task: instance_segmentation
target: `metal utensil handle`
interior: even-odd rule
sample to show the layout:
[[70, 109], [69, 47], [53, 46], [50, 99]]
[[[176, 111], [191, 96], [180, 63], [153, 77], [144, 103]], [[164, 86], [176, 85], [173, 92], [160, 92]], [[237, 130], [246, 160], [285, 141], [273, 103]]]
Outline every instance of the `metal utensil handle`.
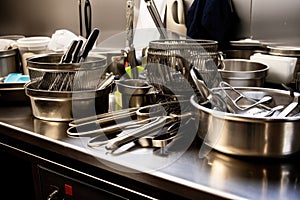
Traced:
[[200, 77], [200, 73], [194, 68], [193, 67], [190, 71], [191, 76], [197, 88], [201, 94], [206, 100], [210, 94], [210, 90], [208, 89], [201, 76]]
[[89, 36], [87, 40], [84, 45], [82, 52], [79, 58], [79, 62], [81, 62], [85, 60], [88, 55], [88, 54], [93, 47], [100, 33], [100, 30], [96, 28], [95, 28]]
[[112, 84], [115, 78], [115, 75], [112, 73], [110, 73], [106, 78], [99, 83], [97, 87], [99, 91], [100, 90], [104, 89], [108, 86], [111, 85], [111, 82]]
[[129, 121], [122, 123], [117, 124], [102, 128], [96, 130], [99, 132], [102, 132], [106, 134], [112, 133], [123, 129], [127, 127], [137, 126], [142, 125], [147, 123], [151, 120], [149, 117], [148, 119], [140, 120], [135, 120]]
[[132, 108], [125, 109], [113, 111], [107, 113], [99, 114], [95, 116], [87, 117], [74, 120], [69, 123], [69, 126], [77, 126], [89, 123], [95, 123], [95, 121], [101, 119], [111, 117], [116, 117], [116, 116], [125, 114], [130, 115], [134, 113], [135, 115], [135, 111], [139, 109], [139, 107], [136, 107]]
[[86, 37], [89, 37], [91, 33], [92, 16], [92, 11], [91, 4], [89, 0], [85, 0], [84, 11], [85, 22], [86, 32]]
[[79, 60], [79, 54], [81, 50], [83, 44], [83, 40], [79, 40], [74, 51], [72, 55], [72, 61], [70, 62], [75, 63], [77, 63]]
[[167, 34], [165, 30], [165, 25], [163, 23], [159, 14], [156, 6], [153, 0], [145, 0], [145, 2], [147, 6], [149, 12], [159, 32], [161, 36], [161, 39], [165, 39], [167, 38]]
[[126, 25], [127, 41], [127, 45], [128, 47], [132, 47], [133, 45], [133, 30], [134, 14], [134, 1], [132, 0], [127, 0], [126, 5]]
[[[80, 132], [75, 131], [80, 127], [70, 127], [67, 131], [68, 136], [73, 137], [82, 137], [89, 136], [97, 134], [112, 134], [116, 132], [117, 131], [121, 131], [125, 128], [130, 127], [138, 127], [143, 125], [144, 124], [145, 124], [152, 120], [149, 118], [150, 119], [138, 120], [127, 121], [125, 122], [116, 124], [101, 128], [94, 129]], [[87, 125], [83, 125], [82, 127], [86, 126]]]
[[287, 117], [298, 105], [298, 100], [296, 103], [295, 101], [291, 103], [286, 106], [276, 117], [280, 118]]
[[261, 105], [264, 103], [269, 101], [273, 99], [272, 98], [271, 96], [265, 96], [263, 97], [259, 100], [252, 104], [248, 106], [243, 108], [242, 110], [247, 110], [254, 107]]
[[208, 88], [205, 83], [200, 73], [194, 68], [193, 67], [190, 71], [190, 73], [195, 84], [197, 88], [203, 97], [211, 103], [213, 107], [225, 112], [227, 110], [226, 107], [226, 103], [223, 99], [220, 94], [215, 93]]
[[155, 117], [154, 120], [151, 118], [148, 119], [152, 119], [153, 121], [150, 122], [130, 133], [122, 135], [122, 136], [116, 138], [109, 141], [105, 147], [108, 150], [115, 150], [124, 145], [139, 139], [140, 138], [147, 135], [151, 132], [156, 130], [161, 127], [165, 124], [166, 120], [170, 118], [169, 116], [161, 116], [159, 117]]
[[[246, 110], [255, 106], [258, 106], [263, 108], [267, 110], [271, 110], [271, 108], [267, 106], [262, 104], [262, 103], [266, 101], [257, 101], [253, 99], [252, 98], [245, 95], [238, 91], [228, 83], [223, 81], [221, 81], [220, 84], [220, 86], [222, 90], [226, 95], [229, 99], [232, 104], [238, 109], [242, 111]], [[246, 99], [246, 100], [251, 102], [254, 103], [246, 107], [240, 107], [237, 103], [238, 101], [242, 99], [242, 98]], [[238, 97], [234, 99], [226, 92], [226, 88], [224, 86], [228, 87], [229, 90], [235, 92], [238, 96]]]
[[[102, 118], [95, 120], [89, 121], [79, 124], [70, 127], [74, 127], [76, 130], [76, 128], [86, 130], [84, 127], [88, 127], [94, 124], [95, 125], [99, 125], [101, 128], [101, 125], [103, 125], [120, 120], [132, 117], [135, 117], [136, 115], [135, 111], [132, 111], [128, 113], [124, 113], [107, 117]], [[132, 121], [131, 119], [130, 121]]]
[[74, 120], [69, 123], [69, 126], [82, 126], [80, 125], [95, 123], [108, 122], [112, 120], [124, 119], [126, 117], [131, 117], [137, 115], [142, 115], [141, 111], [147, 110], [153, 108], [153, 107], [169, 105], [171, 106], [174, 105], [181, 103], [186, 103], [190, 101], [186, 100], [185, 101], [181, 101], [177, 102], [177, 101], [170, 102], [166, 102], [148, 105], [140, 107], [136, 107], [124, 109], [113, 111], [106, 113], [101, 114], [94, 116], [87, 117]]
[[66, 51], [61, 58], [60, 63], [70, 63], [72, 59], [72, 55], [74, 51], [75, 50], [78, 43], [78, 41], [77, 40], [73, 40], [69, 47]]

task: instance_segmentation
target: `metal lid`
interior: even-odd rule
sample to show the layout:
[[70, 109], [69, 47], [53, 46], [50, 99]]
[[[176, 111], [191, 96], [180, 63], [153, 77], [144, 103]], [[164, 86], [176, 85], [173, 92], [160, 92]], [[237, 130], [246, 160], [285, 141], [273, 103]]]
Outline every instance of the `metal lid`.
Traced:
[[267, 49], [269, 53], [273, 55], [286, 56], [300, 56], [300, 47], [292, 46], [267, 46]]
[[264, 46], [259, 40], [255, 40], [248, 38], [246, 39], [245, 39], [234, 41], [230, 41], [230, 45], [233, 47], [240, 49], [255, 49], [262, 48]]

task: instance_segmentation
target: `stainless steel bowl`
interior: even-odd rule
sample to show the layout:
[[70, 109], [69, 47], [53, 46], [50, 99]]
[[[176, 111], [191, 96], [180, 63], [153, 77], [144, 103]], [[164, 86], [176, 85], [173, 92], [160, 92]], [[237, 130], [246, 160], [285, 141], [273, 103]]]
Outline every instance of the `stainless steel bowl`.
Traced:
[[254, 53], [263, 52], [262, 50], [240, 49], [232, 49], [230, 50], [225, 50], [221, 52], [224, 54], [222, 54], [225, 59], [250, 59], [250, 56], [254, 54]]
[[223, 80], [233, 86], [240, 87], [260, 87], [264, 86], [266, 76], [269, 69], [269, 66], [263, 63], [246, 59], [224, 59], [222, 62], [222, 67], [219, 71]]
[[118, 103], [120, 104], [122, 108], [134, 107], [138, 107], [148, 105], [152, 103], [153, 98], [154, 98], [152, 94], [148, 94], [149, 90], [154, 87], [145, 80], [139, 79], [124, 79], [126, 80], [122, 80], [116, 81], [116, 86], [121, 97]]
[[6, 76], [11, 73], [18, 72], [20, 71], [21, 64], [20, 63], [19, 54], [19, 50], [16, 48], [12, 48], [12, 49], [0, 51], [0, 77], [2, 77]]
[[25, 85], [25, 91], [27, 96], [29, 96], [33, 115], [37, 118], [50, 121], [70, 121], [77, 118], [80, 118], [108, 112], [109, 104], [109, 94], [112, 89], [111, 85], [102, 90], [94, 90], [72, 91], [51, 91], [35, 89], [37, 87], [33, 84], [38, 84], [35, 82], [30, 82]]
[[[191, 104], [198, 110], [199, 116], [198, 136], [203, 140], [206, 145], [219, 151], [228, 154], [242, 156], [276, 157], [282, 157], [294, 154], [300, 150], [300, 136], [299, 132], [300, 128], [300, 117], [286, 117], [282, 118], [266, 117], [252, 117], [216, 111], [204, 106], [198, 104], [196, 96], [191, 96]], [[273, 101], [267, 105], [271, 107], [278, 105], [288, 105], [293, 99], [287, 91], [266, 88], [252, 87], [236, 87], [237, 90], [253, 98], [260, 98], [266, 95], [269, 95], [273, 97]], [[295, 93], [295, 97], [299, 97], [300, 93]], [[299, 113], [299, 107], [294, 111]]]

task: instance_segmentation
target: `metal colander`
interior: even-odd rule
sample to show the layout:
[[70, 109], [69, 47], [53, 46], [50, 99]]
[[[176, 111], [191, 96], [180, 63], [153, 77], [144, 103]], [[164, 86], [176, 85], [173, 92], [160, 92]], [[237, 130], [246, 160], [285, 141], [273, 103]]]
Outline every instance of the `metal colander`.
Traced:
[[43, 54], [36, 56], [32, 57], [27, 60], [27, 65], [31, 82], [36, 82], [36, 89], [52, 91], [64, 91], [87, 90], [93, 90], [97, 89], [98, 84], [104, 79], [106, 67], [106, 57], [88, 57], [85, 62], [77, 63], [60, 63], [61, 54]]
[[150, 42], [147, 55], [146, 74], [148, 81], [156, 87], [160, 91], [165, 94], [173, 93], [180, 94], [188, 93], [197, 89], [190, 75], [190, 71], [192, 67], [199, 71], [208, 87], [211, 88], [216, 87], [221, 80], [221, 78], [218, 72], [217, 67], [220, 60], [220, 55], [218, 52], [218, 45], [217, 41], [209, 40], [204, 40], [181, 39], [177, 40], [156, 40]]

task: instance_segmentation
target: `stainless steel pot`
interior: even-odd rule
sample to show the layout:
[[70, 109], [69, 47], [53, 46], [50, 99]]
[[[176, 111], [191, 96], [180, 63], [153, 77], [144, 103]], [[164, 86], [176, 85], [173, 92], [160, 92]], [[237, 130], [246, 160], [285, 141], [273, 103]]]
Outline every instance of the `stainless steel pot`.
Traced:
[[122, 76], [126, 73], [124, 64], [125, 62], [125, 57], [122, 52], [120, 48], [115, 49], [103, 48], [95, 47], [97, 48], [92, 49], [90, 53], [88, 54], [91, 56], [97, 57], [98, 56], [105, 56], [107, 60], [107, 67], [106, 71], [109, 73], [111, 72], [115, 75]]
[[[206, 145], [219, 151], [228, 154], [242, 156], [276, 157], [282, 157], [294, 154], [300, 150], [300, 136], [299, 132], [300, 128], [300, 117], [286, 117], [282, 118], [266, 117], [251, 117], [217, 111], [213, 110], [198, 103], [195, 96], [191, 96], [191, 104], [198, 110], [199, 118], [198, 135], [203, 140]], [[291, 97], [289, 92], [280, 90], [266, 88], [252, 87], [236, 87], [237, 90], [244, 93], [253, 98], [260, 98], [266, 95], [269, 95], [273, 97], [273, 101], [267, 105], [273, 107], [277, 105], [282, 105], [287, 106], [294, 98]], [[300, 93], [295, 93], [295, 97], [299, 97]], [[299, 112], [299, 107], [298, 109], [294, 112]]]
[[18, 49], [16, 48], [12, 48], [12, 49], [1, 51], [0, 52], [0, 77], [3, 77], [8, 75], [8, 74], [20, 71], [21, 63], [19, 58], [20, 58]]
[[296, 78], [297, 80], [297, 75], [299, 71], [300, 73], [300, 47], [286, 46], [267, 46], [267, 53], [271, 55], [282, 56], [289, 57], [293, 57], [297, 58], [297, 61], [295, 69], [293, 75], [294, 78], [292, 82], [295, 82]]
[[27, 96], [29, 96], [33, 115], [37, 118], [50, 121], [70, 121], [75, 119], [94, 115], [103, 113], [108, 112], [109, 104], [109, 94], [112, 89], [112, 85], [109, 86], [102, 90], [94, 90], [72, 91], [51, 91], [35, 89], [36, 88], [35, 84], [38, 84], [35, 82], [30, 82], [25, 85], [25, 91]]
[[152, 103], [153, 98], [154, 98], [152, 94], [148, 94], [149, 90], [154, 87], [147, 82], [147, 81], [139, 79], [127, 79], [125, 80], [116, 81], [116, 85], [119, 93], [119, 95], [121, 95], [119, 102], [120, 103], [122, 108], [138, 107], [148, 105]]
[[266, 76], [269, 69], [268, 65], [258, 62], [246, 59], [224, 59], [222, 62], [222, 67], [219, 71], [223, 80], [233, 86], [244, 87], [260, 87], [264, 86]]
[[262, 50], [240, 49], [229, 49], [231, 50], [226, 50], [222, 51], [222, 54], [225, 59], [250, 59], [250, 56], [254, 54], [255, 53], [266, 52]]

